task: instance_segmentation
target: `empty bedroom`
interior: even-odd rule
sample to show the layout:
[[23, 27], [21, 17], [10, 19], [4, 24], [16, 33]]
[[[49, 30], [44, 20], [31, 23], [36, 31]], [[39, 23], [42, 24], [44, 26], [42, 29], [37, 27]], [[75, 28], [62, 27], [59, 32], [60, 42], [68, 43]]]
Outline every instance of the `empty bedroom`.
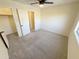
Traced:
[[0, 1], [0, 59], [79, 59], [79, 0], [5, 0], [7, 1], [4, 0]]

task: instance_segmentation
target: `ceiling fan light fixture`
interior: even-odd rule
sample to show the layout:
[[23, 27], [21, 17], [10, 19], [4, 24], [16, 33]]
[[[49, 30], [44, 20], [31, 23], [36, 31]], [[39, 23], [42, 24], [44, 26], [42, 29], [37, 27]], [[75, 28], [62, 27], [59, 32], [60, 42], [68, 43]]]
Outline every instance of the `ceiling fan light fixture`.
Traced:
[[43, 7], [45, 5], [43, 4], [39, 4], [39, 7]]

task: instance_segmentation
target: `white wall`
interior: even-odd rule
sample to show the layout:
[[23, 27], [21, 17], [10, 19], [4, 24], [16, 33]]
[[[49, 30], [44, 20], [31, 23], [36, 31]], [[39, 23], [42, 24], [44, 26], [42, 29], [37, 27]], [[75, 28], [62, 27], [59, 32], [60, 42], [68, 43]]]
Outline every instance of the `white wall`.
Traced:
[[76, 16], [78, 9], [77, 11], [78, 5], [79, 3], [75, 3], [73, 4], [60, 5], [56, 6], [49, 7], [45, 8], [47, 7], [41, 9], [41, 29], [43, 29], [53, 32], [66, 36], [68, 36], [72, 27], [72, 26], [74, 22], [74, 20]]
[[40, 29], [41, 22], [40, 19], [41, 21], [40, 15], [40, 11], [38, 10], [39, 11], [34, 11], [35, 13], [35, 29], [36, 31]]
[[11, 29], [8, 16], [0, 16], [0, 31], [5, 31], [6, 34], [10, 34], [13, 33], [12, 29]]
[[11, 9], [9, 8], [0, 8], [0, 15], [12, 15]]
[[68, 59], [79, 59], [79, 47], [76, 36], [75, 35], [74, 31], [78, 21], [79, 21], [79, 13], [78, 15], [75, 22], [71, 32], [69, 36], [68, 43]]

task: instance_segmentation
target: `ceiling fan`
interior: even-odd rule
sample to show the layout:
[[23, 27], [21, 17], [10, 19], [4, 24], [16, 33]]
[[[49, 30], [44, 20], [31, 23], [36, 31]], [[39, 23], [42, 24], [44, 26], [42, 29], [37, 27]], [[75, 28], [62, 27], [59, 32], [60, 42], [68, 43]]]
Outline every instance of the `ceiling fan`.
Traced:
[[45, 4], [53, 4], [53, 2], [47, 2], [47, 0], [38, 0], [34, 3], [31, 3], [31, 5], [38, 4], [41, 6], [43, 6]]

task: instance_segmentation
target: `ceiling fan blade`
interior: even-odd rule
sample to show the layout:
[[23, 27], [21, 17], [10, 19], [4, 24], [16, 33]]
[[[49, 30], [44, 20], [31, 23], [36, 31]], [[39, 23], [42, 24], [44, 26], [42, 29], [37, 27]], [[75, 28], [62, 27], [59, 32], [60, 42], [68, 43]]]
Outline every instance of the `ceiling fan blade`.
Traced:
[[38, 2], [34, 2], [36, 3], [31, 3], [31, 5], [36, 4], [38, 4]]
[[36, 0], [39, 1], [44, 1], [45, 2], [47, 0]]
[[44, 2], [44, 4], [53, 4], [53, 2]]

